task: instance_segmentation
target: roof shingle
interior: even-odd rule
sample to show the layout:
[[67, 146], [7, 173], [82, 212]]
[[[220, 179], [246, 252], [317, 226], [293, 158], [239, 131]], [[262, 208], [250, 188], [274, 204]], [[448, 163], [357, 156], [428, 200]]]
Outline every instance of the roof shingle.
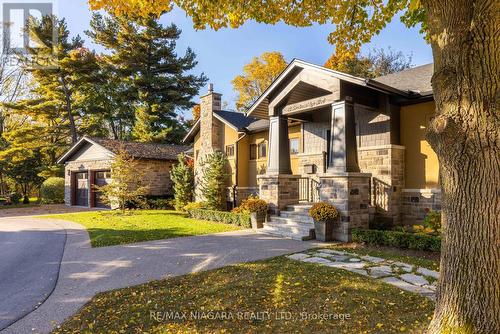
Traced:
[[433, 63], [419, 66], [402, 71], [390, 74], [373, 79], [373, 80], [403, 91], [408, 91], [417, 92], [423, 95], [432, 94], [432, 89], [431, 80], [433, 73]]
[[166, 144], [146, 143], [127, 141], [122, 141], [118, 140], [94, 137], [87, 137], [87, 138], [114, 153], [118, 153], [122, 149], [134, 158], [143, 159], [166, 160], [177, 160], [177, 155], [190, 149], [191, 146]]

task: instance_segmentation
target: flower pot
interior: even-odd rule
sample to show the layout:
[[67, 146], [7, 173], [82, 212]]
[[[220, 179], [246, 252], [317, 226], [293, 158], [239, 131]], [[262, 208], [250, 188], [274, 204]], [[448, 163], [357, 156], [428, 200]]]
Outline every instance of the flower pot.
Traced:
[[332, 221], [314, 221], [316, 239], [320, 241], [332, 241], [333, 239], [333, 234], [334, 222]]
[[264, 212], [251, 212], [250, 214], [252, 229], [258, 229], [263, 228], [263, 224], [265, 221], [266, 217], [266, 213]]

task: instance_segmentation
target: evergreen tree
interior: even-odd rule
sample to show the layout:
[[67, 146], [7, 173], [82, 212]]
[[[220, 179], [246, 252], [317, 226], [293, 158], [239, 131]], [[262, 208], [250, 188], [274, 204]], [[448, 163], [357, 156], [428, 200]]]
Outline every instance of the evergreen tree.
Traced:
[[181, 32], [174, 24], [164, 27], [154, 18], [144, 18], [133, 20], [127, 17], [105, 16], [94, 14], [90, 24], [91, 30], [86, 33], [97, 43], [105, 47], [111, 53], [102, 56], [102, 65], [112, 71], [123, 85], [111, 98], [118, 100], [126, 100], [130, 102], [123, 107], [133, 107], [135, 114], [132, 129], [132, 137], [137, 140], [147, 142], [153, 141], [175, 143], [180, 141], [186, 130], [185, 126], [178, 116], [179, 109], [190, 109], [193, 105], [192, 98], [197, 95], [200, 88], [208, 81], [203, 74], [199, 75], [188, 74], [197, 64], [194, 52], [188, 48], [184, 56], [178, 56], [175, 51], [176, 42]]
[[192, 201], [194, 192], [194, 173], [193, 166], [189, 163], [185, 154], [181, 153], [178, 157], [178, 164], [172, 167], [172, 169], [170, 173], [174, 191], [175, 195], [175, 206], [176, 210], [181, 210], [187, 204]]
[[227, 170], [228, 166], [228, 161], [226, 155], [223, 153], [218, 151], [206, 156], [200, 163], [202, 170], [200, 183], [201, 187], [201, 191], [209, 209], [214, 210], [220, 210], [224, 208], [226, 193], [226, 187], [228, 183], [228, 178], [230, 175]]

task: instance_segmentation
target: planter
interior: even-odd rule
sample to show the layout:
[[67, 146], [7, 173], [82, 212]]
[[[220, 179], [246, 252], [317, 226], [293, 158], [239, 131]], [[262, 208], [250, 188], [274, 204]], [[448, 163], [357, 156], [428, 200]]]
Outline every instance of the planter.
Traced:
[[320, 241], [332, 241], [333, 239], [333, 232], [334, 224], [336, 224], [332, 221], [314, 221], [316, 239]]
[[266, 213], [264, 212], [251, 212], [250, 214], [252, 229], [258, 229], [263, 228], [263, 224], [265, 221], [266, 217]]

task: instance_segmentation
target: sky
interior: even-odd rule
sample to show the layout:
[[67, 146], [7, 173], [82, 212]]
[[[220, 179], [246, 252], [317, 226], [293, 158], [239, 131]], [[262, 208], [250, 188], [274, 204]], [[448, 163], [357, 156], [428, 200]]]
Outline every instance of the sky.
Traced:
[[[223, 29], [216, 31], [210, 29], [196, 31], [193, 27], [191, 19], [180, 9], [176, 9], [160, 17], [160, 22], [166, 25], [173, 22], [183, 31], [177, 43], [177, 52], [181, 56], [189, 46], [197, 55], [198, 64], [194, 71], [196, 73], [204, 73], [214, 85], [214, 90], [224, 95], [222, 100], [227, 102], [230, 108], [234, 107], [236, 95], [232, 88], [231, 81], [236, 75], [241, 74], [243, 66], [253, 58], [267, 51], [278, 51], [282, 53], [287, 61], [297, 58], [319, 65], [323, 65], [333, 51], [333, 46], [328, 43], [327, 36], [333, 29], [333, 25], [318, 25], [302, 28], [291, 27], [284, 24], [268, 25], [250, 22], [237, 29]], [[373, 38], [371, 42], [363, 47], [362, 52], [366, 53], [372, 48], [391, 48], [396, 51], [401, 51], [406, 55], [412, 55], [412, 64], [416, 66], [432, 62], [432, 55], [430, 47], [419, 33], [418, 28], [407, 29], [398, 19], [394, 18], [381, 33]], [[103, 51], [92, 44], [88, 37], [84, 36], [84, 31], [88, 29], [91, 13], [86, 0], [58, 0], [58, 16], [65, 17], [70, 31], [74, 35], [79, 34], [83, 36], [88, 46], [99, 51]], [[206, 93], [207, 87], [200, 89], [200, 94]]]

